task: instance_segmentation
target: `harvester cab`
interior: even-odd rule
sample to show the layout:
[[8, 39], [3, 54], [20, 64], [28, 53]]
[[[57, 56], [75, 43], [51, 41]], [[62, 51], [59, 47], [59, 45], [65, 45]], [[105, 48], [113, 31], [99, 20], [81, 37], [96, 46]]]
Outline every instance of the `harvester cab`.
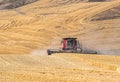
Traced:
[[62, 47], [60, 48], [62, 49], [48, 49], [47, 51], [48, 55], [50, 55], [54, 53], [82, 53], [82, 47], [80, 45], [78, 40], [76, 39], [78, 38], [63, 38], [61, 42]]
[[77, 47], [77, 42], [76, 38], [63, 38], [62, 43], [61, 41], [62, 45], [62, 50], [75, 50]]

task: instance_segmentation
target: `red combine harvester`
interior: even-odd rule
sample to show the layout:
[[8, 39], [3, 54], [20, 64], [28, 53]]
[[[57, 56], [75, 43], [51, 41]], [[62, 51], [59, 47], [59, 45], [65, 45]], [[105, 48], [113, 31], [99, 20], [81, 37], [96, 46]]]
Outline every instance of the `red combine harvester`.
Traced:
[[86, 52], [82, 50], [82, 46], [80, 45], [78, 40], [76, 39], [78, 38], [63, 38], [61, 44], [62, 42], [62, 48], [60, 49], [48, 49], [47, 51], [48, 55], [50, 55], [54, 53], [79, 53], [92, 54], [97, 54], [97, 52], [95, 51], [88, 51], [90, 52], [86, 51]]
[[78, 41], [77, 42], [77, 38], [63, 38], [61, 44], [62, 42], [62, 48], [60, 49], [48, 49], [47, 51], [48, 55], [51, 55], [53, 53], [82, 53], [82, 49]]

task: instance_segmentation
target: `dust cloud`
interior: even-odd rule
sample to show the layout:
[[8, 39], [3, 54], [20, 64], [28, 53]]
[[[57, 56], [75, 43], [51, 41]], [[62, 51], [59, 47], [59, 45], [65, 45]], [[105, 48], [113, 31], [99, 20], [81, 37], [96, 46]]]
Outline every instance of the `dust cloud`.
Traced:
[[36, 49], [32, 51], [31, 54], [32, 55], [37, 55], [40, 56], [38, 55], [43, 56], [47, 56], [47, 49]]

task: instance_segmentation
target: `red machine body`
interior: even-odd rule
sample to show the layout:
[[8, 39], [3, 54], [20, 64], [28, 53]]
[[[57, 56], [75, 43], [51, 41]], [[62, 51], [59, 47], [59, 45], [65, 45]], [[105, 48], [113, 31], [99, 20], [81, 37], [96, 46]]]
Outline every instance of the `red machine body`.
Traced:
[[51, 55], [53, 53], [78, 53], [82, 52], [82, 50], [81, 45], [80, 47], [78, 40], [77, 42], [77, 38], [63, 38], [61, 42], [62, 47], [60, 48], [62, 49], [48, 49], [47, 51], [48, 55]]
[[62, 43], [62, 49], [65, 49], [66, 48], [67, 40], [63, 40]]
[[76, 49], [78, 44], [77, 40], [75, 39], [77, 38], [63, 38], [62, 45], [62, 50], [67, 50]]

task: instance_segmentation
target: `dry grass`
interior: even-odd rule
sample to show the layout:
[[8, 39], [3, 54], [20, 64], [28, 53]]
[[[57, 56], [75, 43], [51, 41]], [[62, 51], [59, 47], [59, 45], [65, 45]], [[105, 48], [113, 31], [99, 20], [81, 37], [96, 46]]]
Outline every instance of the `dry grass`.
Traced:
[[[119, 21], [120, 21], [119, 17], [114, 17], [119, 15], [120, 0], [113, 0], [109, 2], [81, 2], [81, 0], [40, 0], [33, 3], [16, 9], [8, 10], [1, 10], [0, 13], [0, 70], [0, 82], [57, 82], [112, 82], [120, 82], [120, 56], [112, 56], [90, 55], [68, 54], [57, 54], [50, 56], [46, 56], [43, 51], [49, 48], [58, 46], [60, 41], [62, 37], [77, 37], [82, 45], [83, 45], [83, 49], [95, 50], [101, 54], [109, 54], [120, 55], [120, 28]], [[106, 20], [106, 14], [110, 14]], [[24, 54], [31, 54], [29, 55], [22, 55]], [[113, 17], [111, 20], [109, 17]], [[103, 20], [96, 20], [101, 19]], [[43, 49], [40, 51], [38, 50]]]
[[[120, 63], [120, 57], [112, 56], [104, 56], [98, 55], [100, 56], [93, 55], [67, 54], [55, 54], [51, 56], [29, 55], [0, 55], [0, 64], [1, 62], [0, 69], [0, 81], [3, 82], [22, 82], [20, 81], [27, 82], [25, 81], [32, 82], [61, 82], [59, 81], [66, 82], [105, 82], [119, 82], [120, 80], [120, 75], [117, 69], [113, 69], [115, 68], [119, 68], [120, 66], [119, 61]], [[111, 69], [108, 69], [109, 68]]]

